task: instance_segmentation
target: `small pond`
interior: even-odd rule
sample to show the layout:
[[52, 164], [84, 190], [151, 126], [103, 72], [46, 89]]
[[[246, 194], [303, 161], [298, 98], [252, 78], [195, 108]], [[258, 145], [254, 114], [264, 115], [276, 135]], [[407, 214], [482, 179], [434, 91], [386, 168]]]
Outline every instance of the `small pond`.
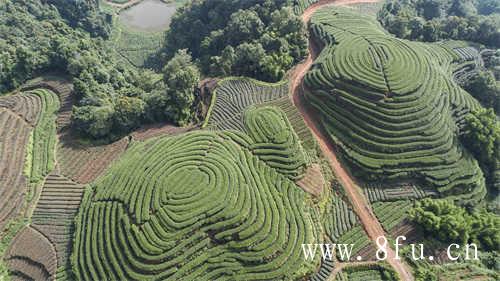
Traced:
[[143, 31], [149, 31], [153, 32], [165, 30], [167, 29], [174, 14], [176, 9], [176, 3], [165, 3], [159, 0], [144, 0], [138, 4], [122, 11], [119, 16], [121, 20], [126, 26]]

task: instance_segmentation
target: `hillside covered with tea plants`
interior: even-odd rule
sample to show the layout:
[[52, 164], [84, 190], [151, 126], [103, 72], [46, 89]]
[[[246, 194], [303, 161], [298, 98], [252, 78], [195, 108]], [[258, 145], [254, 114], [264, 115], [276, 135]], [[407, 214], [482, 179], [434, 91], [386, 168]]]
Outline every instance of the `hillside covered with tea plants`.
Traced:
[[[62, 1], [54, 0], [4, 0], [0, 4], [0, 280], [106, 280], [110, 281], [163, 280], [444, 281], [499, 280], [500, 226], [500, 125], [498, 114], [500, 51], [496, 50], [498, 5], [490, 0], [385, 1], [369, 0], [179, 0], [175, 1], [143, 0]], [[386, 259], [377, 259], [379, 237], [387, 237]], [[466, 259], [466, 246], [474, 243], [478, 259]], [[326, 244], [347, 244], [348, 256], [341, 248], [329, 253]], [[424, 245], [421, 258], [415, 258], [410, 243]], [[398, 249], [393, 243], [401, 234], [407, 238]], [[448, 252], [448, 245], [454, 243], [459, 247]]]

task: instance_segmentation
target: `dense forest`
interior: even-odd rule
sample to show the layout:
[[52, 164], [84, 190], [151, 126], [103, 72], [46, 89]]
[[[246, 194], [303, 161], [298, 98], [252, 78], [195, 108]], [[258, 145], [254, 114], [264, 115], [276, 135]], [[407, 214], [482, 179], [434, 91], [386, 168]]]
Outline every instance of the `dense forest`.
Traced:
[[386, 2], [379, 13], [379, 19], [385, 28], [390, 32], [401, 38], [415, 40], [434, 41], [446, 39], [464, 40], [477, 42], [497, 48], [500, 48], [500, 31], [497, 26], [500, 26], [500, 2], [496, 0], [420, 0], [413, 1], [407, 0], [392, 0]]
[[199, 60], [203, 73], [209, 76], [224, 76], [231, 75], [252, 77], [264, 81], [277, 81], [283, 78], [285, 72], [304, 58], [307, 52], [307, 44], [305, 28], [299, 17], [293, 13], [292, 1], [286, 0], [271, 1], [245, 0], [246, 1], [195, 0], [180, 9], [173, 18], [171, 26], [167, 34], [165, 44], [166, 56], [170, 57], [179, 49], [188, 49], [195, 59]]

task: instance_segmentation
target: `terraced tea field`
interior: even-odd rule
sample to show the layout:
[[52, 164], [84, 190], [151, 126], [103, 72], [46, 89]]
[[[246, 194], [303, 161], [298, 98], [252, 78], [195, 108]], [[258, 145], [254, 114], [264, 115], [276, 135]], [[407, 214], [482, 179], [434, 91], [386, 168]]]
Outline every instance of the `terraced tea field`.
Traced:
[[242, 118], [244, 110], [252, 105], [257, 105], [273, 101], [288, 95], [288, 84], [284, 82], [276, 84], [270, 84], [245, 78], [228, 78], [219, 82], [217, 87], [213, 95], [211, 107], [207, 117], [203, 126], [209, 128], [221, 130], [243, 130], [243, 122]]
[[[415, 201], [428, 197], [446, 197], [460, 203], [475, 204], [486, 195], [485, 179], [477, 162], [459, 142], [464, 115], [481, 105], [455, 83], [461, 77], [466, 80], [467, 68], [481, 63], [473, 49], [456, 42], [429, 44], [404, 41], [388, 35], [374, 19], [373, 12], [378, 3], [349, 9], [325, 6], [358, 2], [354, 0], [296, 0], [295, 11], [308, 26], [310, 33], [309, 57], [289, 73], [286, 80], [273, 84], [242, 77], [227, 77], [216, 82], [205, 121], [182, 128], [167, 124], [151, 124], [110, 143], [78, 139], [69, 127], [74, 98], [72, 85], [66, 81], [45, 77], [33, 80], [14, 93], [0, 99], [0, 233], [9, 239], [0, 236], [0, 281], [5, 266], [13, 280], [304, 280], [414, 281], [415, 264], [395, 258], [394, 249], [389, 249], [386, 262], [375, 261], [375, 239], [382, 234], [392, 239], [398, 235], [406, 235], [409, 242], [425, 242], [435, 248], [425, 253], [436, 255], [436, 261], [422, 263], [418, 268], [432, 268], [440, 280], [494, 280], [499, 275], [476, 264], [451, 264], [443, 255], [443, 243], [427, 238], [408, 215]], [[353, 244], [351, 260], [342, 260], [337, 251], [331, 260], [305, 259], [302, 245], [317, 243]], [[152, 46], [159, 38], [121, 37], [122, 47], [143, 43]], [[133, 56], [153, 50], [131, 49]], [[118, 7], [131, 2], [118, 0], [111, 5]], [[138, 55], [136, 63], [140, 66], [146, 57]], [[357, 11], [371, 11], [369, 16], [360, 15]]]
[[[241, 133], [196, 132], [181, 136], [162, 139], [152, 144], [138, 144], [131, 148], [106, 175], [96, 182], [93, 192], [86, 193], [77, 221], [74, 258], [75, 274], [82, 280], [110, 279], [117, 280], [135, 279], [176, 280], [250, 280], [295, 278], [310, 271], [310, 267], [301, 256], [301, 244], [313, 242], [317, 231], [312, 221], [312, 209], [305, 204], [305, 193], [284, 175], [269, 166], [251, 150], [263, 140], [259, 134], [249, 135]], [[258, 131], [262, 124], [257, 117], [257, 122], [249, 124], [251, 131]], [[271, 138], [268, 142], [270, 151], [275, 144]]]
[[327, 8], [316, 12], [311, 21], [312, 35], [318, 43], [325, 46], [305, 78], [306, 99], [315, 109], [323, 127], [341, 151], [344, 158], [351, 166], [355, 175], [368, 181], [379, 180], [399, 180], [418, 179], [420, 185], [429, 187], [443, 195], [452, 195], [457, 200], [463, 202], [477, 202], [486, 193], [483, 175], [477, 163], [458, 141], [458, 124], [466, 112], [479, 108], [478, 102], [456, 84], [451, 77], [454, 65], [459, 59], [456, 53], [443, 45], [417, 43], [398, 39], [388, 35], [373, 18], [361, 16], [346, 9]]

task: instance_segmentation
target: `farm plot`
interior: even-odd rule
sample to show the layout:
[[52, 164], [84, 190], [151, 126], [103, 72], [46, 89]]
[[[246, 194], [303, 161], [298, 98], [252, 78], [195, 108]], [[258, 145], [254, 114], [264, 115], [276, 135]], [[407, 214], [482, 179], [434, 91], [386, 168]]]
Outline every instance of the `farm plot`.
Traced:
[[36, 95], [26, 94], [17, 94], [9, 96], [0, 98], [0, 109], [6, 109], [15, 114], [29, 125], [31, 126], [35, 126], [38, 120], [40, 114], [41, 106], [42, 108], [40, 97]]
[[60, 135], [60, 140], [57, 151], [57, 157], [61, 174], [78, 183], [86, 184], [92, 181], [104, 172], [107, 167], [125, 151], [129, 143], [129, 139], [125, 138], [110, 144], [96, 145], [79, 143], [73, 138], [69, 132], [65, 132]]
[[54, 280], [56, 269], [56, 253], [52, 244], [40, 233], [36, 230], [28, 226], [27, 226], [18, 233], [11, 243], [5, 254], [4, 258], [13, 277], [17, 277], [21, 280]]
[[[373, 260], [375, 257], [374, 253], [376, 249], [375, 246], [367, 235], [365, 231], [361, 225], [358, 222], [357, 224], [338, 238], [338, 243], [350, 245], [350, 243], [354, 245], [352, 249], [352, 254], [349, 261], [355, 261], [357, 256], [361, 256], [363, 260]], [[337, 258], [341, 259], [340, 253], [337, 251]], [[347, 260], [343, 260], [344, 262], [348, 262]]]
[[321, 165], [315, 163], [309, 166], [305, 172], [302, 178], [295, 183], [307, 192], [312, 194], [316, 196], [320, 196], [322, 194], [325, 183], [325, 178], [321, 170]]
[[350, 266], [345, 268], [340, 272], [336, 275], [334, 280], [339, 281], [363, 281], [367, 280], [374, 281], [394, 281], [398, 280], [396, 274], [390, 269], [386, 265], [371, 264], [369, 265]]
[[[303, 261], [301, 243], [314, 243], [319, 233], [311, 217], [315, 210], [306, 204], [306, 194], [278, 169], [273, 168], [253, 153], [252, 149], [258, 141], [268, 140], [270, 148], [275, 147], [274, 139], [270, 139], [257, 133], [258, 128], [273, 132], [268, 123], [261, 124], [261, 119], [251, 115], [254, 135], [249, 135], [239, 131], [217, 132], [213, 131], [200, 131], [172, 137], [167, 137], [134, 144], [106, 174], [93, 184], [93, 189], [86, 192], [78, 215], [74, 248], [72, 259], [76, 276], [81, 280], [101, 280], [105, 279], [122, 280], [270, 280], [303, 278], [314, 270], [315, 265]], [[273, 109], [254, 110], [250, 114], [275, 114]], [[294, 149], [285, 149], [285, 153]]]
[[389, 232], [402, 222], [407, 216], [409, 211], [413, 206], [413, 202], [409, 200], [399, 200], [401, 201], [385, 202], [377, 202], [372, 204], [373, 210], [385, 231]]
[[48, 90], [37, 90], [31, 92], [0, 98], [0, 152], [0, 164], [0, 186], [5, 187], [0, 189], [0, 229], [4, 226], [10, 218], [16, 215], [24, 205], [24, 201], [26, 197], [28, 184], [37, 184], [48, 174], [53, 167], [53, 154], [55, 142], [55, 114], [59, 105], [56, 95]]
[[32, 80], [26, 83], [26, 85], [21, 89], [24, 91], [40, 89], [40, 88], [47, 89], [55, 93], [59, 97], [60, 103], [60, 107], [57, 116], [56, 125], [57, 123], [57, 130], [60, 131], [70, 125], [72, 108], [75, 101], [73, 94], [73, 85], [66, 79], [55, 76], [51, 76], [47, 75], [47, 76], [40, 77]]
[[485, 180], [477, 162], [461, 145], [458, 138], [458, 124], [464, 115], [460, 114], [480, 107], [477, 101], [454, 82], [451, 76], [457, 56], [451, 49], [439, 44], [417, 43], [398, 39], [387, 34], [373, 18], [356, 14], [346, 9], [336, 8], [324, 8], [315, 13], [310, 23], [311, 35], [325, 46], [305, 78], [307, 90], [304, 97], [315, 109], [324, 129], [335, 143], [346, 161], [351, 164], [354, 175], [368, 181], [379, 180], [384, 181], [417, 179], [422, 186], [428, 186], [441, 194], [462, 202], [476, 202], [485, 195]]
[[[42, 233], [54, 245], [57, 252], [57, 268], [66, 270], [70, 268], [69, 259], [72, 243], [72, 235], [74, 231], [74, 219], [80, 205], [84, 190], [84, 186], [76, 183], [56, 173], [52, 173], [46, 178], [42, 192], [36, 207], [32, 216], [32, 227]], [[59, 269], [57, 273], [59, 280], [61, 272]]]
[[343, 243], [345, 242], [339, 241], [340, 237], [359, 223], [358, 219], [351, 206], [348, 205], [340, 196], [341, 195], [334, 194], [325, 215], [324, 225], [326, 233], [331, 241], [336, 242]]
[[[365, 261], [374, 259], [375, 248], [360, 223], [358, 218], [348, 203], [344, 201], [339, 194], [334, 194], [331, 198], [331, 202], [328, 206], [323, 219], [323, 225], [328, 239], [334, 243], [347, 244], [354, 244], [352, 250], [351, 261], [355, 260], [358, 255], [362, 257]], [[342, 260], [337, 251], [337, 258], [343, 262], [349, 262], [346, 260]]]
[[17, 215], [23, 205], [27, 184], [27, 180], [22, 172], [24, 168], [26, 156], [26, 149], [28, 145], [30, 132], [32, 128], [16, 115], [4, 109], [0, 109], [0, 186], [3, 188], [0, 188], [0, 229], [3, 229], [9, 220]]
[[370, 202], [387, 201], [392, 201], [406, 199], [420, 199], [425, 197], [436, 196], [439, 194], [435, 191], [430, 189], [425, 189], [415, 184], [411, 183], [388, 184], [376, 183], [367, 183], [362, 186], [366, 197]]
[[160, 136], [173, 136], [181, 134], [190, 131], [195, 128], [191, 126], [184, 127], [180, 127], [168, 124], [167, 125], [159, 124], [154, 125], [146, 125], [135, 131], [131, 135], [134, 141], [144, 141], [148, 139]]
[[116, 51], [118, 58], [126, 63], [138, 68], [143, 67], [158, 67], [158, 62], [151, 59], [161, 48], [163, 36], [163, 32], [144, 32], [132, 30], [119, 20], [114, 22], [114, 29], [111, 37], [108, 43], [112, 50]]
[[285, 96], [280, 98], [266, 103], [261, 106], [274, 106], [279, 108], [285, 113], [293, 128], [299, 137], [303, 147], [307, 150], [309, 155], [315, 155], [318, 148], [317, 149], [317, 144], [310, 130], [305, 123], [301, 115], [293, 104], [289, 96]]
[[325, 281], [329, 279], [330, 275], [333, 270], [335, 265], [333, 260], [326, 259], [321, 261], [321, 265], [318, 271], [313, 275], [309, 278], [309, 281]]
[[294, 6], [293, 4], [295, 14], [300, 15], [310, 6], [315, 3], [321, 1], [319, 0], [294, 0]]
[[39, 184], [54, 168], [54, 151], [56, 143], [56, 122], [57, 114], [60, 105], [58, 97], [52, 92], [44, 89], [31, 91], [31, 93], [39, 97], [41, 101], [41, 112], [40, 117], [33, 131], [32, 140], [32, 145], [28, 161], [32, 165], [29, 172], [30, 184]]
[[467, 263], [451, 263], [445, 265], [435, 266], [437, 270], [437, 274], [440, 281], [466, 281], [473, 280], [492, 281], [496, 281], [500, 277], [498, 273], [492, 270], [489, 270], [475, 264]]
[[212, 104], [209, 110], [207, 117], [203, 126], [211, 129], [226, 130], [243, 130], [243, 122], [242, 117], [245, 109], [252, 105], [257, 105], [272, 101], [280, 98], [288, 96], [288, 82], [283, 82], [276, 84], [270, 84], [247, 78], [238, 78], [234, 77], [225, 79], [219, 82], [217, 87], [214, 91], [212, 99]]

